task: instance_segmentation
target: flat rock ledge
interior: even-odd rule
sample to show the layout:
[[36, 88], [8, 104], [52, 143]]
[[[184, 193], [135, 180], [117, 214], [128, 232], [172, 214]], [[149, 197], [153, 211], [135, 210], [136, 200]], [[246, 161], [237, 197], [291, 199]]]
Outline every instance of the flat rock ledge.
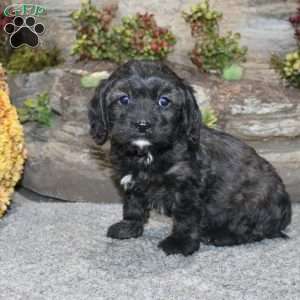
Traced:
[[[120, 201], [120, 194], [114, 183], [112, 170], [109, 161], [109, 144], [101, 148], [95, 146], [88, 134], [87, 105], [93, 94], [94, 89], [85, 89], [80, 86], [80, 78], [81, 70], [67, 67], [10, 77], [9, 82], [13, 103], [19, 108], [22, 104], [23, 100], [46, 91], [49, 93], [51, 106], [55, 114], [51, 128], [45, 128], [33, 123], [25, 124], [25, 134], [29, 158], [26, 165], [22, 183], [24, 187], [42, 195], [68, 201], [82, 201], [111, 203]], [[253, 146], [258, 152], [275, 166], [282, 177], [293, 200], [300, 202], [300, 110], [299, 91], [269, 84], [254, 81], [224, 82], [212, 77], [192, 76], [182, 72], [181, 76], [191, 82], [200, 108], [211, 106], [217, 112], [219, 121], [219, 128], [228, 132], [242, 139]]]

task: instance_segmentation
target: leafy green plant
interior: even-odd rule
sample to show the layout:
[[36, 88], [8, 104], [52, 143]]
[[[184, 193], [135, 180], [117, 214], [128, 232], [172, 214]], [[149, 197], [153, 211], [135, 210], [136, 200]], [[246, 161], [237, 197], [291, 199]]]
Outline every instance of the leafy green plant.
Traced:
[[57, 48], [46, 49], [40, 48], [30, 48], [24, 46], [14, 50], [10, 56], [7, 64], [6, 65], [8, 72], [13, 73], [26, 73], [30, 72], [39, 71], [45, 68], [54, 66], [60, 64], [63, 60], [60, 54], [60, 50]]
[[113, 35], [119, 47], [120, 54], [123, 59], [129, 59], [133, 58], [140, 59], [144, 58], [147, 59], [163, 59], [172, 51], [176, 41], [175, 37], [168, 29], [159, 27], [156, 22], [153, 14], [144, 13], [146, 14], [137, 13], [135, 16], [122, 18], [122, 25], [114, 28], [113, 31]]
[[18, 113], [21, 123], [25, 123], [28, 122], [33, 121], [45, 126], [50, 127], [51, 125], [51, 120], [53, 116], [53, 115], [49, 102], [49, 98], [48, 93], [43, 93], [39, 95], [34, 99], [30, 98], [25, 100], [24, 102], [24, 106], [23, 107], [18, 109]]
[[300, 88], [300, 50], [296, 50], [296, 51], [289, 53], [283, 58], [277, 55], [273, 55], [271, 58], [271, 64], [274, 69], [279, 73], [280, 77], [288, 83], [288, 84], [297, 88]]
[[223, 69], [223, 73], [222, 75], [223, 79], [230, 81], [240, 80], [242, 78], [243, 74], [243, 69], [238, 65], [233, 64], [233, 65], [230, 66]]
[[183, 17], [187, 23], [191, 24], [191, 30], [192, 36], [198, 37], [203, 34], [205, 35], [209, 34], [213, 34], [219, 31], [219, 22], [222, 18], [222, 13], [211, 9], [208, 0], [202, 2], [195, 5], [191, 7], [191, 12], [183, 12]]
[[72, 54], [75, 55], [75, 54], [79, 55], [80, 59], [98, 59], [102, 60], [107, 59], [118, 61], [119, 58], [115, 42], [112, 40], [110, 31], [109, 31], [111, 22], [115, 16], [117, 9], [117, 5], [110, 5], [99, 10], [91, 4], [91, 1], [82, 1], [80, 10], [74, 11], [71, 15], [73, 25], [76, 31], [76, 41], [72, 49]]
[[[294, 29], [295, 31], [295, 37], [298, 43], [299, 46], [300, 44], [300, 5], [299, 4], [297, 9], [297, 10], [291, 17], [290, 15], [289, 21]], [[300, 4], [300, 1], [298, 0], [298, 3]]]
[[85, 88], [94, 88], [98, 86], [101, 81], [108, 78], [109, 77], [109, 73], [107, 71], [103, 71], [101, 72], [96, 72], [85, 75], [81, 77], [81, 86]]
[[288, 85], [293, 86], [300, 89], [300, 7], [298, 7], [296, 13], [289, 18], [291, 24], [295, 31], [295, 38], [298, 45], [298, 49], [286, 54], [284, 58], [278, 55], [272, 54], [270, 61], [271, 67], [276, 71], [277, 71], [282, 80], [284, 80]]
[[237, 33], [234, 34], [230, 32], [225, 36], [221, 36], [214, 34], [208, 36], [201, 40], [197, 40], [195, 47], [192, 52], [191, 58], [192, 62], [198, 66], [202, 70], [206, 72], [212, 71], [216, 71], [220, 73], [227, 67], [231, 66], [234, 62], [236, 64], [245, 61], [245, 56], [247, 52], [247, 48], [240, 48], [239, 43], [240, 35]]
[[211, 128], [215, 128], [217, 124], [218, 119], [216, 114], [214, 110], [210, 107], [206, 107], [201, 110], [202, 116], [202, 122], [207, 126]]
[[247, 48], [239, 46], [240, 40], [240, 34], [229, 32], [222, 37], [219, 32], [219, 22], [222, 18], [222, 14], [210, 8], [209, 0], [206, 0], [192, 7], [190, 12], [183, 12], [183, 16], [186, 22], [191, 25], [191, 33], [196, 39], [195, 46], [191, 53], [191, 60], [199, 69], [205, 72], [213, 71], [218, 73], [222, 73], [224, 69], [229, 67], [233, 64], [238, 64], [246, 61]]
[[119, 62], [125, 61], [132, 58], [141, 59], [163, 59], [171, 52], [176, 41], [175, 37], [168, 29], [159, 27], [154, 19], [154, 15], [146, 13], [142, 15], [138, 13], [134, 16], [122, 18], [122, 25], [111, 27], [111, 22], [116, 15], [117, 6], [111, 5], [99, 10], [88, 1], [82, 3], [81, 9], [72, 13], [73, 24], [77, 32], [76, 37], [76, 41], [71, 54], [78, 54], [80, 59], [90, 58], [88, 59], [109, 60]]

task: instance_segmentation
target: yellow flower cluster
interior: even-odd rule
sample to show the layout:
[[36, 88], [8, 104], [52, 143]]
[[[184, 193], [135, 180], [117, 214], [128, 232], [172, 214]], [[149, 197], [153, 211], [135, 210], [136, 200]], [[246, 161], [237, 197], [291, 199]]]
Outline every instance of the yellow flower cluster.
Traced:
[[294, 52], [293, 52], [286, 55], [285, 60], [284, 72], [287, 77], [294, 76], [299, 76], [300, 72], [300, 52], [298, 51]]
[[0, 90], [2, 90], [8, 94], [9, 94], [9, 91], [7, 83], [5, 79], [6, 79], [6, 76], [5, 71], [0, 63]]
[[21, 176], [26, 155], [23, 132], [22, 127], [18, 119], [16, 108], [10, 104], [8, 93], [8, 89], [3, 79], [4, 77], [0, 64], [0, 217], [3, 216], [8, 206], [16, 184], [19, 180]]

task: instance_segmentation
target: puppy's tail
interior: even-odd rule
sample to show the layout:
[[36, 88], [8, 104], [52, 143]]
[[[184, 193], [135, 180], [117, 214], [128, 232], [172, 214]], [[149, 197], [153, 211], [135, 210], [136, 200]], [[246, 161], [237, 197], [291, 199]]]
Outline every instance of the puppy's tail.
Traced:
[[286, 234], [282, 232], [280, 232], [280, 237], [284, 239], [290, 239], [290, 237]]
[[269, 235], [268, 238], [278, 238], [289, 239], [289, 236], [285, 233], [283, 232], [286, 228], [291, 222], [292, 211], [291, 207], [291, 203], [288, 194], [286, 193], [281, 199], [281, 218], [279, 222], [274, 226], [272, 231]]
[[283, 232], [279, 232], [278, 235], [279, 238], [287, 239], [291, 239], [290, 238], [287, 234]]
[[281, 222], [279, 230], [281, 232], [291, 223], [292, 215], [292, 208], [290, 199], [288, 193], [287, 195], [286, 191], [281, 199]]
[[290, 239], [290, 237], [286, 234], [284, 232], [278, 231], [280, 232], [273, 233], [266, 238], [273, 238], [271, 239], [276, 238]]

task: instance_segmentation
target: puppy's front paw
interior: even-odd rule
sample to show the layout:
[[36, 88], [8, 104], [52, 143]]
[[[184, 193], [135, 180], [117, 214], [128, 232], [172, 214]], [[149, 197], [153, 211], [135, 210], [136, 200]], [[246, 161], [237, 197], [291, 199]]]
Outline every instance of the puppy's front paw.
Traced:
[[143, 233], [143, 224], [140, 222], [123, 220], [123, 221], [117, 223], [110, 226], [107, 232], [107, 237], [109, 237], [117, 239], [123, 239], [136, 238], [142, 235]]
[[185, 256], [191, 255], [193, 253], [199, 249], [200, 243], [199, 241], [193, 240], [189, 238], [182, 238], [174, 237], [172, 235], [161, 241], [158, 245], [158, 247], [162, 249], [167, 255], [176, 254], [181, 254]]

